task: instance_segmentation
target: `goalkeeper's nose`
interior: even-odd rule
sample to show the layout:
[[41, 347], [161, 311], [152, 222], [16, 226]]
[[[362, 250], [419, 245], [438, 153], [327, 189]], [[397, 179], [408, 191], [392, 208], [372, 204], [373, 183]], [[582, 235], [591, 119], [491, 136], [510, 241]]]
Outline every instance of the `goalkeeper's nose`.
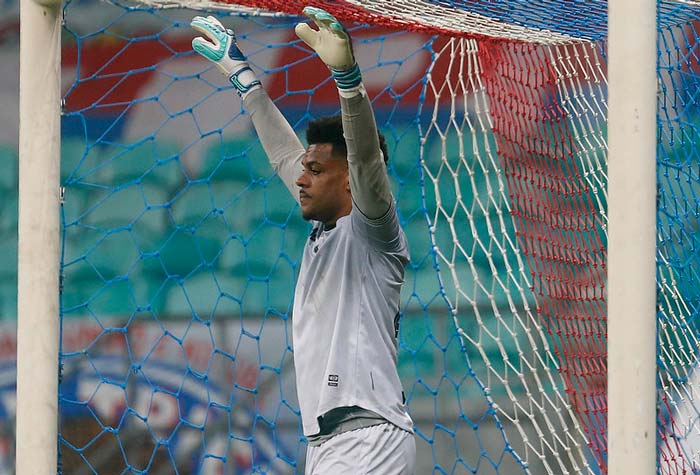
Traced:
[[309, 187], [310, 185], [309, 176], [308, 178], [308, 174], [304, 169], [298, 177], [296, 181], [296, 185], [300, 187], [302, 190]]

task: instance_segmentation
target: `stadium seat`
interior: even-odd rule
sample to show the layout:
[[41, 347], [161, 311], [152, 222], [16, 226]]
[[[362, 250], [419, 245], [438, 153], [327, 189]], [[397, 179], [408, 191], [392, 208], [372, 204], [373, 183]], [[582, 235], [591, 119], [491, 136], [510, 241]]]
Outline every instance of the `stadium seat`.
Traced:
[[16, 273], [14, 276], [6, 277], [7, 276], [0, 277], [0, 321], [12, 321], [17, 319], [17, 284]]
[[0, 167], [2, 167], [3, 172], [0, 176], [0, 192], [10, 191], [13, 190], [16, 194], [18, 182], [18, 153], [17, 148], [6, 145], [0, 145]]
[[[281, 250], [292, 260], [298, 263], [300, 262], [304, 246], [311, 231], [311, 225], [302, 219], [298, 210], [292, 212], [288, 220], [284, 225], [283, 229], [284, 233], [284, 244]], [[270, 219], [276, 222], [276, 219], [273, 215]]]
[[109, 158], [111, 154], [109, 147], [102, 144], [86, 143], [84, 138], [80, 137], [66, 137], [62, 139], [61, 148], [61, 180], [63, 184], [80, 183], [102, 186], [109, 186], [111, 183], [111, 175], [109, 167]]
[[213, 238], [199, 235], [196, 231], [194, 233], [185, 229], [174, 229], [166, 239], [157, 251], [165, 270], [169, 276], [176, 276], [182, 278], [209, 266], [215, 261], [220, 251], [221, 243]]
[[383, 132], [386, 138], [389, 155], [388, 166], [391, 175], [397, 180], [404, 180], [410, 175], [414, 173], [420, 166], [420, 139], [415, 124], [411, 123], [406, 127], [389, 134], [387, 130]]
[[100, 195], [93, 188], [82, 184], [72, 184], [64, 187], [63, 216], [63, 220], [64, 226], [70, 226], [76, 224], [81, 223], [85, 216], [90, 212], [90, 208], [97, 204], [93, 201]]
[[[0, 320], [8, 320], [15, 319], [17, 314], [17, 237], [16, 220], [14, 229], [3, 229], [0, 235], [0, 268]], [[0, 195], [0, 200], [4, 198]], [[16, 204], [16, 194], [15, 199]]]
[[216, 303], [220, 296], [220, 291], [216, 280], [210, 270], [203, 270], [178, 280], [168, 282], [166, 291], [162, 318], [191, 319], [194, 312], [202, 319], [209, 319]]
[[0, 261], [3, 265], [0, 265], [0, 280], [3, 280], [11, 278], [16, 278], [17, 270], [17, 233], [13, 234], [6, 234], [0, 235]]
[[262, 215], [264, 203], [264, 191], [260, 185], [239, 179], [229, 179], [231, 180], [208, 181], [201, 181], [189, 183], [172, 200], [171, 205], [175, 223], [182, 226], [196, 226], [209, 216], [221, 215], [231, 228], [231, 232], [245, 233], [252, 224], [252, 220]]
[[294, 266], [284, 259], [279, 259], [275, 264], [270, 273], [268, 286], [269, 289], [267, 303], [268, 307], [282, 313], [286, 313], [290, 311], [294, 296], [296, 281], [296, 277], [298, 273], [299, 265]]
[[[406, 220], [416, 213], [420, 214], [424, 213], [422, 192], [421, 189], [418, 185], [418, 178], [416, 178], [410, 182], [406, 182], [402, 185], [395, 184], [393, 188], [393, 193], [399, 215], [401, 219]], [[417, 174], [414, 171], [409, 177], [413, 177]]]
[[80, 137], [63, 136], [61, 142], [61, 180], [63, 184], [69, 179], [74, 179], [78, 176], [79, 170], [85, 170], [86, 167], [81, 163], [86, 152], [86, 146], [84, 138]]
[[0, 236], [17, 236], [18, 228], [18, 197], [16, 189], [0, 189]]
[[136, 181], [150, 182], [168, 189], [185, 178], [178, 158], [180, 149], [177, 144], [165, 141], [148, 140], [136, 145], [122, 146], [112, 145], [105, 147], [103, 157], [102, 169], [101, 173], [109, 177], [110, 183], [117, 186]]
[[257, 228], [249, 238], [246, 243], [246, 257], [252, 268], [263, 276], [267, 276], [271, 271], [272, 267], [279, 257], [282, 249], [284, 235], [284, 231], [282, 227], [275, 225], [267, 224]]
[[[165, 302], [162, 312], [169, 317], [187, 319], [192, 318], [194, 312], [200, 319], [223, 318], [234, 316], [242, 316], [246, 317], [262, 315], [271, 304], [267, 295], [272, 295], [272, 291], [268, 291], [269, 284], [266, 279], [253, 276], [248, 272], [248, 267], [242, 265], [231, 269], [205, 269], [194, 273], [183, 279], [168, 282]], [[275, 290], [280, 290], [282, 286], [276, 286]]]
[[200, 172], [200, 178], [209, 179], [213, 181], [228, 180], [251, 180], [270, 177], [274, 172], [270, 165], [267, 157], [258, 141], [247, 139], [233, 139], [213, 144], [208, 150], [205, 155]]
[[[170, 203], [170, 198], [166, 189], [150, 184], [132, 184], [127, 186], [111, 188], [94, 188], [89, 194], [87, 202], [83, 204], [85, 211], [82, 215], [81, 222], [86, 225], [93, 226], [106, 231], [118, 228], [128, 228], [138, 222], [142, 225], [146, 219], [154, 221], [150, 224], [155, 228], [161, 227], [163, 223], [153, 218], [159, 215], [161, 220], [166, 220], [168, 215], [167, 208]], [[72, 191], [69, 186], [68, 192]]]
[[96, 318], [118, 316], [128, 316], [134, 311], [136, 307], [129, 281], [123, 276], [105, 279], [95, 267], [87, 260], [79, 260], [63, 268], [64, 279], [61, 300], [61, 304], [64, 315], [68, 318], [77, 317], [90, 314]]
[[4, 171], [0, 177], [0, 237], [12, 235], [16, 237], [17, 233], [18, 211], [18, 157], [16, 148], [3, 145], [0, 148], [0, 166]]
[[[102, 233], [78, 230], [78, 232], [71, 233], [71, 237], [66, 239], [66, 255], [80, 256], [92, 265], [105, 281], [122, 276], [126, 276], [129, 272], [131, 267], [140, 259], [141, 254], [129, 232], [125, 230], [113, 232]], [[74, 249], [69, 251], [69, 246]]]
[[265, 215], [269, 218], [272, 216], [282, 216], [289, 215], [299, 208], [295, 199], [287, 188], [282, 180], [277, 176], [273, 176], [269, 179], [262, 182], [262, 186], [264, 190], [264, 195]]

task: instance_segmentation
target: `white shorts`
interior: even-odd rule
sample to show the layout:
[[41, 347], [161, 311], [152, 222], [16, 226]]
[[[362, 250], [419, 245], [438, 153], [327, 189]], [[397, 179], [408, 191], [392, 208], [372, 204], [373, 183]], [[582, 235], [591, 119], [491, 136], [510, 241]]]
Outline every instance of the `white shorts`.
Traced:
[[414, 435], [389, 423], [384, 423], [377, 425], [341, 433], [329, 439], [318, 446], [308, 446], [307, 451], [305, 475], [412, 475], [415, 469], [416, 449]]

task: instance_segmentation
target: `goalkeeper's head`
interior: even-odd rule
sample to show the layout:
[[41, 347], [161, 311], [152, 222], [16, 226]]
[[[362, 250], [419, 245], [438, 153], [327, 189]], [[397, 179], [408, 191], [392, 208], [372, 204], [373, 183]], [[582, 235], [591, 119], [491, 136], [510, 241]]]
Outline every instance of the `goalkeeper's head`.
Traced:
[[[328, 225], [332, 225], [341, 217], [350, 213], [352, 206], [352, 199], [350, 190], [347, 157], [347, 148], [343, 133], [342, 120], [340, 114], [335, 116], [323, 117], [309, 122], [306, 134], [308, 148], [302, 160], [302, 172], [297, 180], [297, 184], [300, 188], [300, 199], [302, 215], [307, 220], [313, 220], [322, 222]], [[388, 161], [388, 152], [383, 134], [378, 134], [380, 146], [385, 163]]]

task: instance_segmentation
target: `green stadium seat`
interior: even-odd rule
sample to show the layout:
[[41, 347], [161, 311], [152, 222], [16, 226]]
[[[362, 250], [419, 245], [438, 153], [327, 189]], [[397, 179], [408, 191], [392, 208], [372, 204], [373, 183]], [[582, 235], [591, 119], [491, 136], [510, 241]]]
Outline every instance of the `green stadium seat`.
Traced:
[[259, 178], [271, 178], [275, 173], [264, 150], [260, 141], [256, 139], [246, 151], [246, 155], [248, 159], [254, 177]]
[[290, 263], [283, 259], [279, 259], [270, 274], [268, 287], [269, 289], [268, 306], [284, 313], [291, 309], [291, 305], [293, 301], [296, 282], [296, 278], [298, 266], [296, 270]]
[[163, 309], [164, 314], [171, 318], [177, 318], [188, 319], [192, 317], [194, 311], [200, 318], [207, 319], [210, 317], [212, 310], [220, 295], [220, 291], [216, 280], [211, 272], [207, 271], [202, 271], [177, 281], [169, 281]]
[[84, 237], [85, 233], [74, 233], [71, 239], [66, 239], [66, 246], [72, 246], [75, 250], [72, 254], [76, 256], [80, 256], [89, 262], [99, 272], [103, 279], [108, 280], [127, 275], [131, 267], [140, 259], [141, 254], [129, 232], [125, 230], [102, 234], [94, 233]]
[[[106, 230], [131, 226], [135, 223], [153, 219], [156, 214], [160, 214], [162, 219], [166, 219], [165, 215], [170, 202], [167, 190], [155, 186], [134, 184], [120, 188], [104, 189], [95, 188], [89, 195], [89, 201], [86, 205], [87, 210], [80, 221], [84, 224]], [[152, 224], [155, 229], [163, 225], [155, 219]], [[155, 209], [165, 210], [160, 213], [150, 211]]]
[[18, 260], [17, 253], [17, 248], [18, 244], [17, 239], [17, 233], [14, 234], [0, 235], [0, 280], [4, 280], [12, 278], [16, 279], [17, 271], [17, 264]]
[[17, 232], [18, 212], [18, 156], [16, 148], [2, 145], [0, 145], [0, 167], [2, 167], [3, 172], [0, 178], [0, 236], [13, 235], [16, 237]]
[[[72, 259], [67, 267], [66, 292], [66, 306], [87, 305], [77, 313], [90, 311], [102, 314], [122, 314], [133, 311], [138, 306], [144, 308], [148, 306], [154, 312], [166, 312], [169, 289], [180, 279], [184, 278], [209, 260], [214, 260], [220, 249], [220, 244], [210, 239], [202, 238], [185, 231], [172, 231], [172, 235], [164, 232], [160, 245], [148, 250], [148, 254], [137, 248], [132, 235], [127, 230], [105, 235], [82, 229], [76, 243], [68, 243], [66, 254]], [[85, 260], [74, 261], [83, 255]], [[70, 250], [80, 245], [78, 250]]]
[[403, 226], [407, 237], [411, 260], [415, 262], [419, 261], [425, 257], [431, 250], [432, 245], [428, 228], [428, 224], [425, 220], [425, 216], [421, 214], [416, 214], [408, 221]]
[[18, 197], [17, 190], [0, 189], [0, 236], [17, 236], [18, 228]]
[[230, 181], [212, 183], [211, 189], [216, 207], [221, 210], [223, 218], [229, 227], [231, 233], [248, 237], [255, 228], [263, 222], [265, 201], [265, 190], [259, 183], [251, 184], [243, 182]]
[[[227, 280], [228, 286], [225, 290], [232, 295], [243, 300], [245, 313], [261, 313], [271, 306], [281, 312], [285, 312], [293, 296], [296, 270], [290, 262], [281, 256], [282, 238], [287, 239], [288, 230], [276, 226], [266, 225], [258, 229], [246, 243], [240, 238], [233, 238], [224, 245], [217, 263], [217, 275], [230, 276]], [[294, 257], [301, 256], [301, 246], [295, 248]]]
[[186, 178], [184, 168], [177, 155], [173, 155], [168, 158], [162, 158], [155, 162], [142, 179], [142, 183], [151, 185], [165, 190], [170, 193], [179, 188], [185, 182]]
[[208, 217], [220, 214], [230, 226], [232, 232], [245, 232], [250, 225], [255, 216], [261, 214], [264, 196], [262, 188], [257, 185], [250, 185], [247, 181], [235, 180], [228, 180], [224, 181], [192, 183], [185, 187], [171, 202], [173, 217], [176, 224], [183, 226], [196, 226]]
[[95, 189], [90, 198], [89, 208], [82, 220], [84, 224], [97, 227], [101, 229], [108, 230], [120, 227], [125, 227], [134, 222], [143, 210], [145, 206], [144, 200], [137, 186], [129, 186], [129, 187], [118, 189]]
[[61, 180], [63, 184], [68, 178], [77, 178], [79, 170], [84, 170], [84, 167], [82, 163], [83, 157], [86, 152], [86, 144], [84, 138], [68, 137], [62, 137], [61, 144]]
[[150, 140], [134, 146], [123, 146], [104, 144], [92, 144], [88, 147], [82, 138], [67, 137], [62, 140], [62, 161], [61, 170], [63, 182], [79, 182], [106, 187], [117, 187], [134, 182], [152, 183], [172, 192], [184, 179], [184, 173], [178, 157], [179, 147], [173, 143]]
[[277, 226], [268, 224], [257, 228], [249, 238], [246, 244], [246, 257], [249, 264], [259, 277], [264, 277], [269, 275], [274, 264], [278, 259], [282, 250], [284, 235], [284, 228]]
[[118, 146], [113, 145], [104, 147], [103, 160], [100, 173], [113, 186], [118, 186], [136, 181], [155, 184], [166, 189], [170, 189], [184, 180], [184, 173], [178, 158], [180, 149], [177, 144], [165, 141], [148, 140], [139, 144], [134, 145]]
[[90, 298], [87, 307], [90, 313], [99, 317], [106, 316], [115, 316], [123, 319], [127, 318], [136, 311], [136, 306], [130, 280], [121, 279], [114, 281], [108, 282], [101, 286]]
[[420, 166], [419, 160], [420, 140], [415, 124], [411, 124], [406, 128], [401, 130], [395, 131], [395, 136], [392, 134], [385, 133], [389, 155], [388, 167], [391, 175], [398, 179], [404, 179], [415, 172]]
[[164, 311], [167, 291], [169, 289], [171, 281], [168, 276], [159, 257], [155, 255], [142, 255], [141, 259], [132, 266], [129, 276], [131, 288], [136, 304], [143, 309], [147, 309], [158, 314]]
[[249, 182], [254, 179], [250, 162], [244, 150], [245, 144], [241, 142], [241, 147], [240, 151], [231, 153], [222, 151], [222, 145], [214, 145], [206, 154], [201, 167], [199, 177], [206, 180], [213, 181], [239, 180]]
[[[287, 222], [283, 224], [284, 242], [283, 246], [281, 250], [285, 252], [289, 258], [295, 261], [300, 261], [303, 252], [303, 248], [311, 231], [311, 224], [302, 219], [299, 211], [295, 210], [288, 218]], [[271, 215], [270, 219], [274, 222], [280, 222], [287, 217], [285, 216], [276, 217]]]
[[195, 226], [211, 214], [213, 208], [212, 197], [209, 185], [206, 183], [190, 183], [184, 187], [172, 198], [170, 203], [174, 224], [181, 226]]
[[278, 176], [274, 176], [263, 182], [264, 195], [265, 215], [269, 218], [272, 216], [287, 216], [293, 212], [298, 212], [298, 205], [295, 199], [282, 181]]
[[250, 180], [270, 177], [274, 172], [258, 140], [247, 138], [245, 139], [233, 139], [213, 144], [205, 154], [199, 176], [203, 178], [209, 178], [214, 181], [225, 180]]
[[201, 319], [210, 319], [216, 317], [228, 317], [243, 314], [248, 316], [258, 314], [265, 310], [266, 294], [267, 290], [265, 282], [250, 281], [245, 273], [238, 270], [228, 271], [207, 269], [193, 274], [181, 280], [168, 282], [165, 301], [162, 313], [172, 318], [180, 318], [187, 319], [192, 318], [193, 312]]
[[9, 191], [17, 192], [18, 184], [18, 153], [17, 148], [4, 145], [0, 145], [0, 166], [4, 172], [0, 176], [0, 193], [4, 194]]
[[158, 251], [160, 259], [168, 275], [182, 278], [207, 267], [215, 262], [221, 250], [221, 242], [213, 238], [193, 233], [187, 230], [179, 230], [175, 229], [166, 239]]
[[63, 184], [73, 183], [77, 182], [101, 186], [110, 186], [111, 182], [111, 177], [108, 166], [108, 158], [110, 155], [109, 147], [101, 144], [87, 144], [83, 138], [69, 137], [62, 139], [61, 150], [61, 180]]
[[0, 277], [0, 321], [16, 320], [17, 316], [17, 281], [16, 275], [11, 277]]
[[136, 306], [129, 282], [125, 278], [105, 279], [98, 272], [87, 260], [80, 260], [63, 267], [64, 280], [61, 301], [62, 308], [67, 318], [78, 317], [88, 314], [98, 317], [127, 316], [134, 312]]
[[94, 200], [100, 195], [92, 187], [81, 184], [72, 184], [64, 187], [63, 216], [63, 221], [64, 225], [69, 226], [73, 224], [81, 223], [85, 216], [90, 212], [90, 208], [95, 205]]
[[400, 216], [405, 220], [415, 213], [423, 213], [422, 193], [420, 187], [417, 185], [418, 181], [416, 178], [415, 183], [411, 182], [405, 182], [403, 186], [394, 185], [393, 193]]
[[232, 274], [240, 281], [238, 285], [243, 287], [241, 295], [241, 308], [245, 315], [262, 315], [271, 308], [285, 312], [293, 294], [293, 284], [287, 286], [289, 282], [286, 278], [289, 274], [282, 269], [278, 273], [272, 272], [271, 268], [264, 263], [249, 261], [247, 266], [240, 266], [231, 270]]

